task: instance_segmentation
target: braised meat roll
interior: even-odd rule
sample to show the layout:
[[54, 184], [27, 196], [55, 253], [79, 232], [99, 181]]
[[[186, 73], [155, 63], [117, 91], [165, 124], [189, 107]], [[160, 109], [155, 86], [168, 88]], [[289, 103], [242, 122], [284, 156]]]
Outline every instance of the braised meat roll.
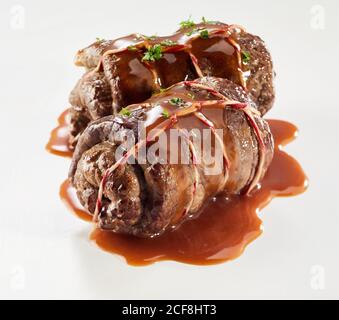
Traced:
[[262, 40], [258, 37], [248, 33], [242, 27], [216, 22], [205, 22], [198, 24], [189, 21], [182, 24], [182, 28], [170, 37], [148, 37], [138, 34], [134, 34], [115, 40], [99, 40], [77, 53], [75, 61], [76, 65], [85, 67], [87, 71], [77, 84], [70, 96], [71, 112], [71, 142], [75, 145], [79, 135], [87, 126], [90, 121], [99, 119], [104, 116], [114, 115], [127, 105], [138, 103], [150, 98], [153, 94], [184, 80], [188, 81], [205, 76], [213, 76], [227, 79], [242, 87], [249, 93], [263, 116], [272, 106], [274, 98], [273, 80], [274, 76], [271, 58]]
[[[222, 193], [233, 195], [247, 194], [254, 190], [263, 177], [272, 159], [273, 153], [273, 139], [268, 125], [262, 118], [250, 96], [241, 87], [226, 79], [207, 77], [198, 80], [181, 82], [139, 104], [135, 104], [123, 109], [118, 116], [107, 116], [91, 123], [81, 136], [77, 145], [70, 170], [69, 177], [77, 191], [78, 198], [86, 209], [93, 214], [93, 218], [100, 228], [118, 233], [129, 234], [142, 237], [153, 237], [179, 225], [187, 219], [197, 216], [206, 202], [216, 195]], [[174, 148], [172, 131], [179, 133], [181, 143]], [[200, 134], [203, 146], [209, 152], [202, 152], [194, 139]], [[187, 149], [187, 162], [177, 161], [178, 156], [184, 154]], [[134, 142], [126, 148], [125, 142], [130, 139]], [[217, 166], [218, 161], [220, 171], [213, 171]], [[139, 157], [144, 151], [147, 156]], [[145, 135], [139, 135], [144, 129]], [[210, 154], [214, 155], [211, 162]], [[154, 157], [149, 157], [150, 152]]]

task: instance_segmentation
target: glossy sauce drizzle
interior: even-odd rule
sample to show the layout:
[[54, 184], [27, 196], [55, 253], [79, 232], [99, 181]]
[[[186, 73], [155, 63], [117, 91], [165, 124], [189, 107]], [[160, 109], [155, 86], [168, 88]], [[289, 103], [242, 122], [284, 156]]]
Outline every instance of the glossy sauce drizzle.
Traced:
[[[141, 266], [164, 260], [171, 260], [198, 265], [207, 265], [220, 263], [237, 257], [244, 251], [245, 247], [262, 233], [261, 227], [262, 223], [258, 216], [258, 211], [267, 205], [275, 197], [298, 195], [307, 189], [307, 178], [296, 160], [281, 150], [281, 147], [294, 140], [297, 134], [297, 128], [288, 122], [270, 119], [269, 123], [275, 140], [275, 153], [273, 161], [259, 189], [250, 196], [237, 196], [228, 198], [221, 195], [210, 201], [202, 211], [199, 217], [193, 220], [187, 221], [177, 230], [166, 233], [160, 237], [153, 239], [142, 239], [95, 229], [91, 235], [91, 239], [101, 248], [106, 251], [123, 256], [130, 265]], [[86, 220], [91, 220], [91, 216], [83, 210], [76, 199], [74, 190], [67, 181], [61, 187], [60, 196], [77, 216]]]
[[[170, 36], [164, 37], [148, 37], [138, 34], [134, 34], [114, 40], [100, 40], [86, 48], [79, 51], [76, 57], [76, 65], [80, 66], [93, 67], [88, 75], [109, 70], [117, 80], [116, 88], [120, 88], [116, 93], [113, 89], [113, 107], [119, 110], [124, 106], [144, 101], [151, 97], [153, 93], [169, 87], [181, 81], [194, 79], [205, 76], [212, 76], [226, 78], [246, 89], [246, 80], [250, 71], [247, 64], [242, 61], [242, 52], [240, 46], [237, 42], [237, 34], [244, 30], [238, 26], [215, 23], [201, 23], [189, 28], [182, 29]], [[161, 57], [151, 60], [144, 59], [146, 51], [161, 45]], [[85, 65], [83, 60], [86, 55], [95, 56], [96, 67], [90, 63]], [[207, 32], [207, 38], [202, 38], [199, 33], [203, 30]], [[114, 61], [113, 65], [108, 61]]]

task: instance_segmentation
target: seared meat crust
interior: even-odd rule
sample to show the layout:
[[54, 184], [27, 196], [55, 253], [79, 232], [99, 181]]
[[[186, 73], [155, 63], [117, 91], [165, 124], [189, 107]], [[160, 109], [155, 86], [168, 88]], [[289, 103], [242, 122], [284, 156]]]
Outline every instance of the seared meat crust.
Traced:
[[[241, 87], [225, 79], [209, 77], [193, 81], [176, 84], [164, 92], [154, 96], [143, 104], [130, 106], [128, 115], [108, 116], [92, 122], [80, 137], [73, 159], [69, 175], [81, 202], [88, 211], [93, 214], [99, 227], [105, 230], [144, 237], [154, 237], [192, 217], [197, 216], [204, 205], [210, 198], [222, 192], [231, 196], [251, 191], [262, 178], [273, 157], [273, 139], [268, 125], [259, 115], [251, 98]], [[185, 129], [211, 129], [210, 122], [215, 129], [223, 129], [222, 143], [228, 163], [223, 165], [222, 175], [206, 174], [207, 160], [195, 165], [192, 156], [188, 164], [172, 164], [159, 162], [134, 163], [122, 162], [115, 157], [116, 151], [121, 144], [121, 138], [128, 132], [132, 132], [136, 144], [142, 142], [137, 134], [139, 120], [155, 119], [151, 126], [157, 123], [160, 127], [175, 120], [174, 128]], [[180, 96], [186, 102], [184, 106], [175, 106], [168, 102]], [[177, 150], [169, 148], [167, 153], [171, 154]], [[164, 110], [170, 113], [163, 116]], [[188, 111], [183, 117], [180, 113]], [[102, 187], [102, 196], [99, 195]]]

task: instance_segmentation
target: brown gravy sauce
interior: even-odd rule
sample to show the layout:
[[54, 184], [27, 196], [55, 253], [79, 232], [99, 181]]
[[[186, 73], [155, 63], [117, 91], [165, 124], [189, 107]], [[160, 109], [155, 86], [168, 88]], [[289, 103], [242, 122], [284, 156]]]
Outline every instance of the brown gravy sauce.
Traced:
[[70, 137], [69, 129], [69, 125], [68, 118], [69, 110], [65, 110], [58, 118], [58, 126], [52, 130], [49, 142], [46, 146], [47, 151], [55, 155], [71, 158], [73, 154], [73, 150], [69, 145], [69, 135]]
[[[197, 265], [211, 265], [237, 258], [243, 252], [247, 245], [262, 234], [262, 222], [258, 216], [258, 211], [267, 206], [274, 197], [291, 196], [299, 194], [305, 191], [308, 183], [307, 178], [301, 167], [295, 159], [283, 151], [281, 147], [294, 140], [297, 135], [297, 128], [288, 122], [277, 120], [268, 120], [275, 140], [275, 153], [273, 161], [259, 189], [250, 196], [237, 196], [229, 198], [221, 195], [210, 201], [202, 211], [199, 217], [193, 220], [187, 221], [178, 229], [167, 233], [158, 238], [152, 239], [142, 239], [129, 236], [115, 234], [97, 229], [93, 231], [90, 237], [99, 247], [108, 252], [123, 256], [129, 265], [142, 266], [165, 260], [174, 260], [180, 262]], [[66, 123], [63, 114], [59, 120], [60, 126], [54, 130], [47, 148], [51, 153], [69, 157], [71, 153], [65, 138], [66, 131], [65, 127]], [[61, 198], [78, 217], [87, 221], [91, 221], [92, 217], [82, 208], [76, 197], [74, 189], [67, 180], [62, 185], [60, 191]]]

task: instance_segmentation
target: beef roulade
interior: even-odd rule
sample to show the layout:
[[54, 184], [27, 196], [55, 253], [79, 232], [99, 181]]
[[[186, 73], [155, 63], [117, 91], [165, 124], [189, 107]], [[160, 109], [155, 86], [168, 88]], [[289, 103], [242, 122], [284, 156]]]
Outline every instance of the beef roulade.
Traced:
[[272, 61], [263, 41], [258, 37], [248, 33], [242, 27], [216, 22], [209, 22], [204, 20], [203, 23], [196, 24], [189, 20], [181, 23], [181, 29], [169, 37], [148, 37], [138, 34], [134, 34], [115, 40], [99, 40], [86, 48], [81, 50], [77, 53], [75, 61], [76, 65], [86, 67], [87, 71], [77, 84], [70, 96], [71, 110], [71, 142], [75, 145], [79, 135], [86, 127], [89, 122], [105, 116], [115, 114], [128, 105], [141, 102], [149, 98], [155, 93], [183, 80], [193, 80], [199, 77], [208, 76], [226, 78], [243, 87], [251, 96], [263, 116], [272, 106], [274, 98]]
[[[91, 123], [81, 136], [74, 154], [69, 176], [77, 192], [78, 198], [102, 229], [144, 237], [154, 237], [192, 217], [196, 216], [210, 198], [222, 192], [228, 195], [248, 194], [258, 185], [271, 161], [273, 154], [273, 139], [268, 125], [262, 118], [248, 94], [239, 86], [226, 79], [209, 77], [191, 81], [185, 81], [175, 85], [140, 104], [135, 104], [123, 109], [119, 115], [105, 117]], [[189, 157], [187, 163], [169, 161], [177, 158], [180, 153], [184, 154], [183, 142], [186, 142]], [[179, 148], [174, 148], [171, 130], [177, 130], [182, 139]], [[202, 138], [202, 144], [197, 144], [193, 139], [205, 130], [210, 133], [209, 138]], [[202, 152], [200, 146], [209, 141], [210, 153]], [[123, 146], [127, 136], [133, 137], [133, 142], [129, 147]], [[140, 150], [145, 150], [146, 157], [139, 159]], [[149, 152], [156, 145], [154, 156], [149, 158]], [[140, 136], [140, 127], [144, 128], [146, 133], [144, 137]], [[215, 155], [213, 162], [206, 158], [210, 154]], [[219, 172], [209, 170], [216, 167], [219, 160]], [[220, 157], [216, 157], [217, 149], [221, 150]], [[120, 147], [122, 152], [117, 158], [117, 151]], [[165, 134], [165, 139], [160, 140], [161, 134]]]

